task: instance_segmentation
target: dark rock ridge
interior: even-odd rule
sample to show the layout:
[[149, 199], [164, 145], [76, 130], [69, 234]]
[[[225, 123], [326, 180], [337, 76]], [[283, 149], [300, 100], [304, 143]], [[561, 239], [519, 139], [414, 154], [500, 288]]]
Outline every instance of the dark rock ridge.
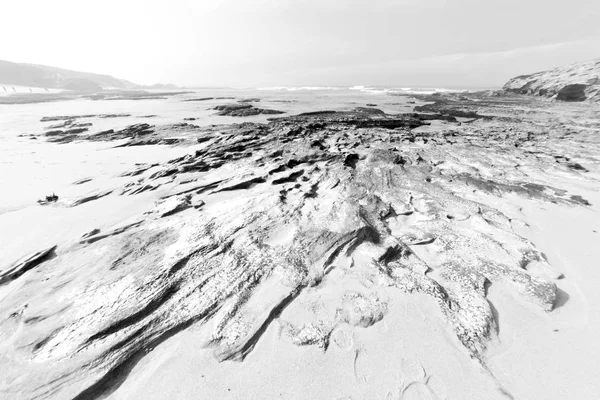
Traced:
[[204, 98], [198, 98], [186, 99], [182, 100], [185, 102], [198, 102], [212, 100], [215, 98], [213, 97], [202, 97]]
[[534, 95], [552, 98], [559, 101], [576, 102], [587, 101], [600, 102], [600, 58], [592, 61], [577, 63], [547, 71], [515, 77], [506, 83], [503, 88], [506, 91], [519, 94]]
[[[479, 109], [490, 103], [490, 99], [483, 97], [479, 94], [472, 97], [467, 97], [455, 94], [449, 94], [444, 96], [436, 95], [419, 95], [411, 94], [410, 97], [429, 102], [429, 104], [422, 105], [414, 107], [414, 110], [418, 112], [433, 114], [429, 119], [444, 119], [448, 121], [456, 121], [456, 118], [463, 118], [475, 120], [480, 119], [491, 120], [492, 116], [479, 114]], [[426, 119], [428, 114], [425, 114], [420, 117]], [[498, 104], [498, 101], [492, 100], [493, 104]], [[408, 95], [402, 94], [397, 95], [405, 97]]]
[[281, 114], [285, 113], [282, 111], [267, 109], [258, 108], [249, 103], [250, 101], [254, 101], [257, 99], [250, 99], [247, 101], [242, 101], [238, 103], [221, 105], [215, 107], [214, 109], [219, 111], [218, 115], [225, 116], [232, 116], [241, 117], [257, 115], [264, 114]]
[[126, 139], [130, 140], [116, 147], [121, 147], [147, 145], [171, 145], [181, 142], [183, 139], [176, 137], [165, 137], [166, 132], [173, 134], [187, 133], [196, 131], [199, 127], [195, 125], [187, 123], [180, 123], [156, 127], [147, 123], [133, 124], [121, 130], [116, 131], [112, 129], [91, 134], [87, 134], [88, 128], [80, 128], [64, 130], [64, 131], [59, 130], [46, 132], [44, 136], [49, 136], [48, 141], [59, 143], [69, 143], [75, 141], [113, 141]]
[[34, 268], [45, 261], [52, 258], [56, 246], [53, 246], [34, 253], [18, 261], [11, 267], [4, 271], [0, 272], [0, 285], [6, 284], [12, 280], [17, 279], [26, 272]]
[[65, 92], [66, 93], [17, 93], [11, 94], [7, 96], [0, 96], [0, 104], [28, 104], [43, 103], [60, 101], [73, 99], [75, 97], [73, 95]]

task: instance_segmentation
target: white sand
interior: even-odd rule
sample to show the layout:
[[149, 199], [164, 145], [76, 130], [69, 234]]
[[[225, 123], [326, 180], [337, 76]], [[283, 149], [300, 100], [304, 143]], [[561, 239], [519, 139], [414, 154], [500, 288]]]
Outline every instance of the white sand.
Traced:
[[[499, 326], [499, 336], [491, 342], [484, 359], [487, 370], [473, 358], [452, 330], [433, 297], [418, 293], [408, 294], [395, 287], [349, 278], [348, 270], [359, 273], [366, 268], [374, 250], [364, 244], [357, 249], [353, 264], [336, 265], [316, 288], [308, 288], [270, 324], [245, 361], [218, 361], [210, 340], [215, 330], [214, 321], [189, 327], [152, 349], [133, 368], [122, 385], [108, 397], [112, 399], [317, 399], [596, 399], [600, 381], [600, 313], [596, 312], [600, 302], [600, 245], [600, 193], [593, 183], [600, 181], [596, 165], [585, 165], [593, 170], [584, 179], [531, 173], [534, 180], [552, 184], [591, 201], [591, 207], [556, 204], [509, 195], [498, 197], [477, 192], [469, 195], [470, 200], [492, 205], [512, 219], [512, 228], [543, 251], [552, 267], [565, 277], [555, 282], [560, 290], [555, 310], [548, 313], [524, 300], [511, 285], [496, 282], [488, 288], [487, 299], [493, 307]], [[105, 229], [141, 218], [169, 188], [132, 196], [108, 196], [71, 209], [59, 204], [41, 207], [34, 200], [55, 191], [63, 200], [105, 190], [117, 189], [136, 178], [118, 176], [141, 163], [163, 162], [192, 152], [203, 145], [187, 147], [154, 146], [114, 149], [115, 143], [75, 143], [60, 145], [17, 139], [13, 130], [9, 139], [3, 138], [5, 161], [1, 163], [0, 183], [8, 195], [0, 199], [0, 271], [22, 256], [57, 243], [70, 244], [94, 228]], [[385, 318], [367, 323], [346, 323], [335, 327], [327, 350], [316, 345], [298, 346], [284, 332], [292, 323], [336, 312], [337, 305], [348, 289], [375, 293], [385, 306]], [[277, 277], [265, 280], [243, 306], [245, 314], [262, 319], [289, 291]], [[203, 210], [208, 216], [244, 205], [244, 196], [231, 191], [212, 196]], [[294, 237], [286, 229], [276, 232], [264, 243], [285, 244]], [[209, 182], [234, 172], [228, 164], [217, 174], [212, 172], [193, 175]], [[0, 302], [29, 283], [23, 280], [13, 286], [0, 286]], [[398, 218], [393, 228], [400, 232], [412, 217]], [[444, 129], [447, 124], [437, 123], [418, 131], [426, 132]], [[39, 118], [40, 105], [20, 115]], [[120, 127], [131, 121], [94, 121]], [[188, 113], [170, 104], [178, 118]], [[72, 185], [81, 178], [92, 178], [87, 184]], [[13, 382], [0, 379], [0, 390]], [[119, 284], [133, 278], [126, 275], [118, 280]], [[0, 362], [9, 364], [11, 360], [0, 357]], [[352, 317], [353, 310], [341, 309]], [[313, 307], [314, 315], [305, 312]]]

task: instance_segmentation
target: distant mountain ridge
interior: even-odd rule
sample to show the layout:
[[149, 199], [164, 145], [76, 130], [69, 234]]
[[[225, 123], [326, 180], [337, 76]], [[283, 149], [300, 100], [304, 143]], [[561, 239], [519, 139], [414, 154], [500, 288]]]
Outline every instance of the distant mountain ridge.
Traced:
[[36, 87], [52, 89], [64, 89], [78, 91], [99, 91], [105, 89], [123, 89], [127, 90], [131, 89], [158, 88], [178, 88], [174, 85], [168, 85], [159, 84], [151, 86], [142, 86], [126, 80], [113, 77], [109, 75], [74, 71], [50, 66], [22, 63], [17, 63], [0, 60], [0, 85], [12, 85]]
[[600, 58], [594, 60], [576, 63], [570, 65], [528, 75], [524, 75], [513, 78], [504, 85], [503, 89], [510, 92], [521, 94], [542, 96], [552, 98], [561, 101], [585, 101], [600, 102]]

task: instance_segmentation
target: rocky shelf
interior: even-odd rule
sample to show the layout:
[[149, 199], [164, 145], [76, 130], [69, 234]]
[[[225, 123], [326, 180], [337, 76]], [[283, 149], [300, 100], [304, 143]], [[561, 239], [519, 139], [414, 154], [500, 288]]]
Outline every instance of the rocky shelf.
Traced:
[[[156, 207], [109, 230], [93, 230], [74, 243], [59, 243], [25, 258], [0, 276], [0, 285], [21, 285], [1, 301], [0, 350], [12, 363], [4, 378], [6, 391], [26, 398], [98, 399], [116, 389], [148, 350], [193, 324], [214, 326], [208, 345], [219, 360], [245, 360], [270, 324], [279, 321], [283, 334], [296, 345], [329, 348], [333, 330], [342, 323], [366, 328], [387, 318], [386, 289], [432, 297], [451, 330], [475, 362], [485, 365], [484, 352], [500, 326], [487, 297], [488, 288], [496, 282], [508, 283], [531, 306], [550, 313], [558, 300], [555, 281], [563, 276], [550, 265], [540, 250], [514, 229], [521, 222], [505, 216], [494, 201], [508, 195], [542, 203], [559, 203], [569, 207], [588, 207], [588, 200], [554, 185], [552, 176], [563, 175], [586, 179], [586, 168], [599, 160], [574, 161], [576, 149], [558, 145], [567, 134], [572, 141], [599, 146], [584, 130], [555, 129], [561, 122], [505, 108], [513, 99], [482, 95], [478, 98], [428, 97], [429, 104], [416, 113], [389, 115], [370, 107], [344, 112], [324, 111], [271, 119], [267, 124], [247, 123], [206, 127], [138, 124], [115, 132], [50, 134], [49, 140], [129, 140], [128, 145], [165, 143], [177, 131], [177, 145], [202, 145], [188, 155], [162, 163], [142, 165], [121, 175], [131, 181], [85, 200], [89, 202], [101, 196], [133, 196], [156, 191]], [[322, 293], [337, 293], [325, 309], [313, 309], [305, 305]], [[260, 111], [246, 102], [218, 109], [228, 115]], [[60, 199], [44, 207], [79, 207], [81, 202]], [[444, 124], [442, 130], [423, 130], [433, 121]], [[286, 310], [296, 307], [304, 311], [287, 318]], [[48, 121], [72, 121], [75, 117], [59, 117]]]

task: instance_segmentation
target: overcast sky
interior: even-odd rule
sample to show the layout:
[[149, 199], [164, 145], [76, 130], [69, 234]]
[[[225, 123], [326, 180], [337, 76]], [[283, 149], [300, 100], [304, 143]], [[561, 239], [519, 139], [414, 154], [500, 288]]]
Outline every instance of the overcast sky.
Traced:
[[109, 74], [143, 84], [167, 82], [183, 85], [270, 86], [343, 85], [368, 85], [446, 87], [497, 87], [513, 76], [561, 65], [600, 57], [600, 0], [176, 0], [107, 0], [90, 2], [81, 0], [1, 0], [0, 5], [0, 59], [50, 65], [69, 69]]

